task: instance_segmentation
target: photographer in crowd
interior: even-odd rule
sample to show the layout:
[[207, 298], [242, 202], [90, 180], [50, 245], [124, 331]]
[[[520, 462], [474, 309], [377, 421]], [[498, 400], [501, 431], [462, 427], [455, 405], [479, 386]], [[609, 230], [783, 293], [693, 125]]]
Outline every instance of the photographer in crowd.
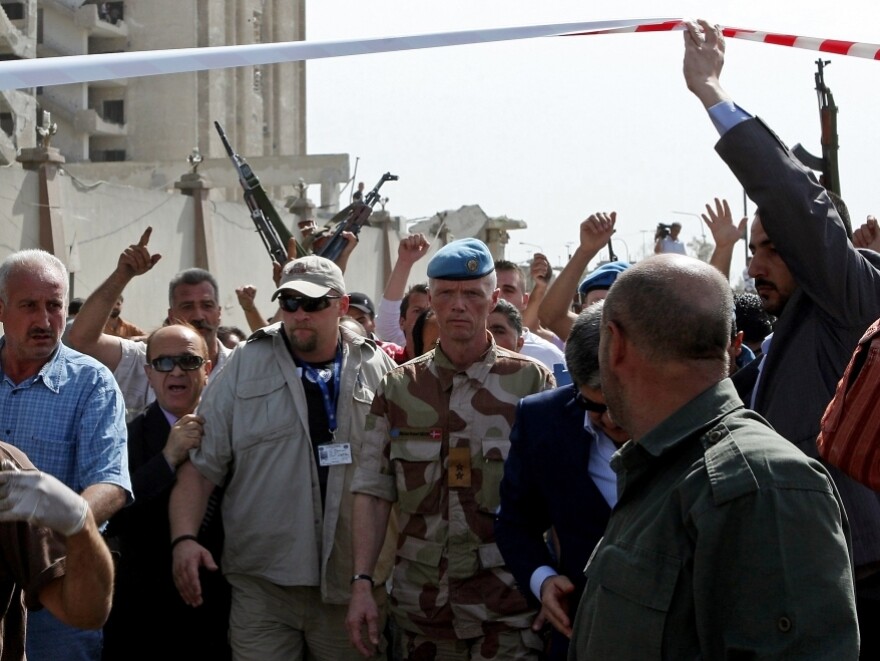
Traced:
[[681, 224], [676, 222], [669, 225], [659, 222], [655, 235], [654, 254], [673, 253], [686, 255], [686, 251], [685, 246], [678, 237], [681, 230]]

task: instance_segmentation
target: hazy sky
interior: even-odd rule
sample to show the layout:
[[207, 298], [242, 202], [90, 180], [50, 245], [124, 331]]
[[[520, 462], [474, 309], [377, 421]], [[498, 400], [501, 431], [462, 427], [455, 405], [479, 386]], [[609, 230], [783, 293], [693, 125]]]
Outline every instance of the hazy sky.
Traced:
[[[507, 253], [512, 260], [524, 260], [540, 246], [554, 264], [562, 264], [577, 240], [579, 222], [595, 211], [618, 211], [618, 232], [614, 244], [618, 257], [637, 259], [651, 244], [656, 223], [680, 221], [685, 241], [703, 232], [697, 215], [714, 196], [727, 197], [740, 215], [743, 207], [742, 189], [712, 149], [718, 137], [699, 102], [686, 89], [681, 72], [683, 36], [680, 32], [541, 39], [320, 60], [307, 63], [309, 153], [348, 153], [368, 189], [389, 169], [401, 178], [383, 187], [390, 213], [414, 219], [477, 203], [488, 213], [527, 221], [528, 229], [512, 233]], [[518, 0], [445, 0], [441, 2], [386, 0], [311, 0], [307, 2], [307, 39], [311, 41], [417, 34], [480, 28], [616, 19], [701, 17], [722, 25], [798, 35], [880, 43], [880, 5], [877, 0], [715, 1], [707, 15], [707, 2], [622, 1], [604, 4], [565, 0], [542, 3]], [[765, 119], [787, 144], [803, 143], [812, 153], [821, 154], [819, 121], [814, 81], [817, 52], [730, 39], [722, 82], [740, 105]], [[880, 191], [875, 173], [880, 144], [876, 120], [880, 99], [880, 62], [827, 54], [826, 81], [839, 108], [841, 190], [856, 224], [880, 210]], [[738, 249], [735, 266], [741, 266], [744, 252]]]

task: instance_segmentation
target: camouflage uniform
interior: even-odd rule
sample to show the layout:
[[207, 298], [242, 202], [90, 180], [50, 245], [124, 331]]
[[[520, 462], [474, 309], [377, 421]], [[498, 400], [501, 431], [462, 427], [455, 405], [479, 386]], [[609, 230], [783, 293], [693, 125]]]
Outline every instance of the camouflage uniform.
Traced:
[[516, 587], [495, 543], [493, 521], [499, 502], [499, 486], [510, 443], [509, 436], [519, 398], [554, 386], [553, 376], [542, 364], [498, 347], [493, 342], [483, 357], [464, 372], [455, 369], [440, 347], [387, 373], [377, 390], [367, 422], [367, 435], [351, 490], [397, 503], [399, 532], [391, 592], [392, 610], [406, 640], [460, 641], [484, 637], [494, 639], [498, 631], [515, 631], [539, 645], [529, 628], [535, 614]]

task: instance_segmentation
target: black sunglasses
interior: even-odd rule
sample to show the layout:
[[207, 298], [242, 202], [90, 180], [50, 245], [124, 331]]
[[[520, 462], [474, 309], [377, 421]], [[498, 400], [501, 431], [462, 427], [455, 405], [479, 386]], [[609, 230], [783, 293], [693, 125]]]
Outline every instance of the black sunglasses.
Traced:
[[601, 414], [607, 412], [607, 405], [599, 403], [586, 398], [582, 394], [578, 393], [576, 396], [576, 401], [583, 410]]
[[161, 356], [154, 359], [150, 363], [153, 369], [160, 372], [170, 372], [174, 369], [175, 365], [180, 367], [183, 371], [191, 371], [199, 369], [205, 363], [205, 359], [201, 356], [190, 354], [182, 354], [175, 356]]
[[319, 312], [329, 307], [331, 300], [342, 298], [339, 296], [331, 296], [327, 295], [319, 298], [315, 298], [303, 296], [293, 297], [295, 296], [279, 296], [279, 305], [284, 311], [293, 313], [302, 308], [303, 311], [309, 313]]

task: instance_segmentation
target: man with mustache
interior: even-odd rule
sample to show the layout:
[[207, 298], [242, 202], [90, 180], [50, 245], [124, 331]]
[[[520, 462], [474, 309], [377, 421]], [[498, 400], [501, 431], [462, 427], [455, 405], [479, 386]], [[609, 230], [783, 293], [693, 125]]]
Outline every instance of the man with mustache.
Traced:
[[[778, 317], [772, 337], [763, 343], [764, 358], [733, 376], [745, 403], [765, 417], [779, 433], [812, 458], [817, 456], [816, 440], [822, 415], [862, 333], [880, 314], [880, 276], [875, 253], [857, 251], [848, 239], [846, 229], [827, 192], [762, 122], [739, 108], [718, 81], [724, 61], [725, 43], [720, 28], [699, 20], [699, 25], [691, 23], [685, 35], [684, 75], [688, 87], [702, 103], [722, 137], [715, 148], [759, 208], [752, 225], [749, 247], [753, 255], [749, 268], [765, 310]], [[828, 468], [841, 495], [852, 530], [857, 602], [862, 638], [862, 658], [880, 658], [880, 520], [880, 504], [876, 494], [832, 467]]]
[[[308, 659], [334, 661], [360, 658], [346, 638], [344, 622], [354, 569], [352, 559], [352, 476], [365, 442], [365, 424], [376, 387], [394, 363], [373, 341], [339, 326], [339, 319], [348, 312], [349, 302], [341, 269], [327, 258], [309, 256], [286, 263], [276, 292], [282, 321], [259, 330], [233, 353], [221, 378], [206, 389], [197, 413], [204, 419], [204, 438], [179, 470], [169, 504], [175, 581], [186, 604], [197, 606], [204, 601], [198, 568], [214, 566], [215, 560], [196, 538], [214, 486], [226, 485], [221, 507], [225, 536], [221, 567], [232, 589], [230, 636], [234, 659]], [[371, 577], [360, 576], [359, 582], [367, 582], [383, 613], [395, 534], [392, 528], [378, 567]]]
[[[41, 250], [22, 250], [7, 257], [0, 265], [0, 319], [5, 333], [0, 341], [0, 428], [3, 440], [21, 450], [39, 470], [55, 477], [86, 500], [98, 527], [131, 500], [122, 394], [106, 366], [64, 345], [60, 340], [66, 321], [69, 276], [66, 267], [57, 257]], [[56, 619], [51, 611], [32, 612], [28, 617], [27, 656], [31, 661], [100, 659], [101, 631], [81, 631]]]
[[[161, 255], [150, 253], [147, 246], [152, 229], [147, 228], [138, 242], [127, 247], [120, 256], [115, 270], [86, 300], [70, 331], [70, 343], [74, 348], [95, 358], [111, 369], [123, 394], [130, 418], [156, 399], [144, 370], [147, 352], [145, 343], [109, 335], [103, 332], [112, 310], [124, 289], [133, 278], [146, 273], [161, 259]], [[223, 368], [231, 352], [217, 337], [217, 329], [221, 323], [221, 310], [216, 279], [206, 270], [191, 267], [177, 274], [169, 283], [169, 300], [168, 319], [184, 321], [196, 328], [207, 342], [210, 362], [214, 366], [208, 380], [213, 379]]]

